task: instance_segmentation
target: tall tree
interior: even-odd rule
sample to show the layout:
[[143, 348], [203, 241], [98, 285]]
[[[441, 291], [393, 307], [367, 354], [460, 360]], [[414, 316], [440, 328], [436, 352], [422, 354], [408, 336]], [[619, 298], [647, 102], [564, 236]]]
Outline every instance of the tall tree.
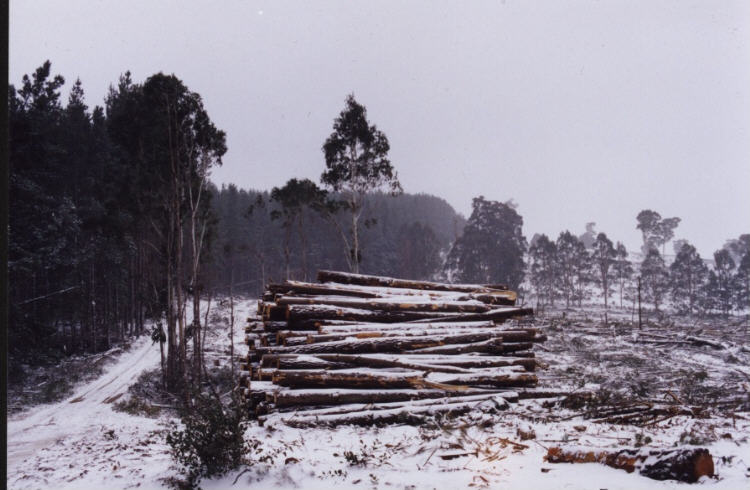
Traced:
[[715, 285], [713, 289], [717, 304], [724, 316], [728, 315], [733, 307], [736, 288], [735, 287], [735, 269], [736, 265], [728, 250], [722, 249], [714, 252], [714, 263]]
[[292, 229], [296, 225], [300, 237], [302, 262], [303, 279], [307, 280], [308, 271], [307, 256], [307, 235], [305, 226], [306, 216], [310, 211], [321, 212], [326, 208], [327, 192], [308, 179], [299, 180], [293, 177], [282, 188], [274, 187], [271, 192], [271, 200], [280, 204], [281, 210], [272, 210], [271, 215], [272, 220], [282, 220], [282, 226], [285, 230], [284, 241], [284, 248], [286, 279], [290, 279], [290, 269], [289, 265], [291, 252], [290, 247]]
[[523, 280], [525, 272], [524, 254], [528, 245], [522, 233], [523, 219], [509, 204], [486, 200], [481, 196], [472, 201], [473, 211], [464, 229], [464, 233], [454, 244], [449, 254], [445, 269], [451, 278], [466, 282], [487, 283], [506, 283], [513, 288], [517, 288]]
[[596, 226], [596, 222], [587, 222], [586, 225], [586, 230], [583, 234], [578, 237], [579, 239], [584, 245], [586, 249], [590, 249], [593, 247], [597, 237]]
[[669, 285], [668, 270], [661, 255], [656, 248], [652, 248], [648, 252], [642, 263], [640, 269], [643, 287], [647, 298], [653, 302], [654, 308], [657, 312]]
[[665, 252], [665, 248], [666, 244], [674, 237], [674, 231], [678, 226], [681, 221], [681, 219], [677, 217], [670, 218], [665, 218], [660, 221], [657, 228], [657, 241], [662, 247], [662, 254], [666, 253]]
[[745, 311], [750, 309], [750, 251], [746, 251], [738, 266], [735, 280], [736, 288], [736, 309], [739, 311]]
[[603, 233], [599, 233], [593, 245], [592, 258], [594, 264], [597, 272], [597, 281], [603, 293], [605, 305], [605, 322], [606, 320], [608, 305], [608, 298], [610, 294], [611, 284], [615, 277], [615, 266], [618, 257], [617, 252], [611, 240]]
[[539, 303], [543, 306], [547, 304], [553, 305], [555, 297], [555, 283], [557, 279], [558, 266], [557, 247], [554, 241], [551, 241], [545, 234], [541, 234], [534, 240], [529, 248], [530, 270], [530, 280], [535, 289]]
[[657, 248], [661, 246], [663, 254], [664, 252], [666, 243], [670, 241], [674, 236], [674, 231], [680, 223], [681, 219], [676, 217], [662, 219], [661, 215], [657, 212], [650, 210], [643, 210], [637, 216], [637, 229], [641, 230], [643, 239], [643, 245], [642, 250], [645, 255], [650, 248]]
[[582, 242], [574, 235], [568, 231], [563, 231], [559, 236], [556, 243], [560, 278], [558, 286], [566, 300], [566, 307], [570, 306], [572, 302], [577, 300], [580, 304], [583, 298], [582, 296], [585, 285], [589, 276], [590, 264], [589, 256]]
[[147, 79], [143, 85], [132, 84], [127, 73], [116, 89], [112, 89], [108, 103], [111, 114], [109, 133], [118, 143], [136, 170], [137, 180], [133, 186], [135, 201], [141, 203], [140, 213], [149, 225], [149, 232], [154, 238], [150, 243], [159, 253], [164, 270], [163, 294], [160, 293], [167, 320], [167, 378], [171, 388], [176, 388], [182, 380], [187, 380], [187, 339], [186, 312], [187, 292], [192, 290], [194, 297], [194, 314], [200, 318], [197, 296], [200, 290], [197, 279], [207, 216], [202, 205], [208, 175], [211, 167], [219, 165], [226, 150], [225, 134], [214, 126], [205, 110], [200, 95], [189, 90], [176, 76], [159, 73]]
[[334, 121], [333, 132], [325, 142], [322, 148], [325, 156], [326, 168], [321, 177], [322, 183], [330, 189], [343, 195], [346, 208], [350, 215], [350, 232], [348, 238], [345, 233], [341, 233], [347, 252], [347, 260], [353, 273], [359, 272], [361, 253], [359, 222], [364, 211], [366, 193], [380, 189], [387, 189], [394, 195], [400, 194], [402, 190], [397, 175], [388, 157], [390, 146], [387, 138], [384, 133], [368, 122], [366, 108], [355, 100], [354, 95], [350, 94], [346, 100], [346, 107]]
[[698, 302], [700, 292], [707, 279], [708, 273], [708, 269], [700, 256], [694, 246], [684, 242], [674, 261], [670, 266], [670, 280], [672, 299], [674, 304], [680, 312], [685, 312], [692, 314]]
[[632, 264], [628, 259], [628, 252], [624, 244], [617, 242], [616, 249], [616, 260], [613, 265], [619, 287], [620, 305], [622, 309], [623, 303], [623, 295], [626, 281], [630, 280], [633, 274], [633, 268]]
[[661, 215], [657, 212], [650, 210], [643, 210], [636, 217], [638, 225], [635, 227], [642, 232], [643, 245], [642, 250], [645, 256], [650, 248], [656, 248], [658, 240], [659, 224], [661, 220]]

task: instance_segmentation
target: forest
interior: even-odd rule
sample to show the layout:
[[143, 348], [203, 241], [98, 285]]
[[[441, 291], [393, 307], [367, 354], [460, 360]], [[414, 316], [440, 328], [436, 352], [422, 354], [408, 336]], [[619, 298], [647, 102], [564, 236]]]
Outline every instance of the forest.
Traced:
[[[539, 449], [521, 441], [574, 442], [596, 424], [625, 427], [634, 432], [633, 447], [595, 456], [614, 468], [639, 471], [642, 478], [694, 481], [716, 475], [709, 450], [685, 447], [718, 441], [701, 433], [747, 409], [746, 316], [750, 302], [750, 233], [728, 238], [712, 257], [702, 257], [689, 241], [675, 238], [681, 220], [650, 209], [634, 210], [633, 226], [643, 237], [636, 251], [587, 222], [582, 233], [562, 229], [557, 237], [526, 232], [516, 201], [474, 196], [466, 218], [441, 197], [402, 189], [387, 136], [368, 119], [367, 109], [350, 93], [320, 149], [320, 181], [294, 177], [273, 189], [243, 189], [234, 184], [217, 185], [210, 179], [228, 150], [226, 133], [212, 122], [201, 97], [176, 76], [159, 73], [137, 82], [126, 71], [111, 85], [102, 105], [89, 106], [80, 79], [64, 94], [65, 79], [47, 62], [9, 89], [10, 182], [9, 247], [9, 392], [16, 412], [45, 403], [13, 422], [15, 482], [48, 482], [39, 469], [51, 458], [56, 478], [71, 482], [89, 478], [62, 441], [72, 437], [77, 447], [96, 452], [94, 475], [117, 479], [121, 454], [139, 462], [127, 478], [147, 478], [177, 488], [192, 488], [211, 478], [266, 478], [270, 468], [282, 468], [280, 478], [289, 483], [288, 465], [309, 468], [297, 477], [362, 482], [346, 473], [399, 465], [420, 471], [432, 459], [463, 465], [464, 457], [506, 464], [505, 458], [527, 458], [518, 468], [561, 462], [585, 462], [594, 457], [563, 446]], [[712, 446], [718, 464], [730, 465], [736, 449]], [[300, 429], [320, 452], [305, 459], [301, 434]], [[25, 456], [50, 440], [56, 440], [47, 456]], [[682, 431], [670, 422], [678, 417], [695, 419], [695, 425]], [[649, 433], [662, 439], [660, 452], [648, 452]], [[507, 436], [497, 438], [498, 418], [503, 410]], [[157, 456], [140, 454], [141, 448], [158, 448]], [[475, 471], [487, 489], [489, 472]], [[655, 469], [645, 463], [656, 454], [661, 460]], [[739, 438], [743, 428], [732, 428], [727, 438]], [[637, 461], [623, 468], [621, 456]], [[380, 476], [368, 474], [375, 489]]]
[[[199, 94], [190, 91], [175, 75], [156, 74], [139, 84], [126, 72], [111, 86], [102, 106], [88, 107], [80, 80], [63, 96], [64, 76], [53, 74], [50, 61], [9, 89], [10, 175], [10, 223], [9, 244], [10, 318], [9, 341], [11, 358], [34, 363], [76, 353], [102, 351], [131, 335], [143, 333], [147, 320], [165, 317], [168, 331], [151, 332], [181, 354], [179, 363], [187, 363], [185, 348], [192, 326], [185, 324], [185, 308], [199, 308], [199, 299], [231, 291], [258, 297], [269, 280], [310, 279], [318, 269], [349, 270], [408, 278], [508, 284], [535, 306], [583, 304], [597, 291], [605, 303], [633, 302], [638, 294], [656, 311], [669, 302], [678, 312], [728, 315], [746, 310], [750, 300], [750, 234], [731, 239], [710, 258], [703, 258], [686, 240], [674, 241], [675, 259], [667, 264], [665, 250], [681, 220], [641, 210], [634, 224], [643, 234], [642, 250], [630, 251], [589, 224], [583, 235], [564, 230], [556, 239], [535, 233], [529, 242], [522, 233], [523, 221], [512, 201], [503, 203], [475, 197], [468, 220], [438, 196], [403, 192], [387, 157], [388, 139], [373, 126], [355, 129], [372, 138], [370, 155], [380, 159], [381, 173], [355, 184], [330, 166], [318, 183], [291, 178], [285, 186], [268, 190], [240, 189], [231, 184], [217, 188], [209, 178], [227, 150], [225, 134], [212, 123]], [[351, 96], [335, 126], [341, 128], [345, 113], [366, 117], [366, 109]], [[322, 146], [326, 161], [341, 157], [343, 143], [332, 137]]]

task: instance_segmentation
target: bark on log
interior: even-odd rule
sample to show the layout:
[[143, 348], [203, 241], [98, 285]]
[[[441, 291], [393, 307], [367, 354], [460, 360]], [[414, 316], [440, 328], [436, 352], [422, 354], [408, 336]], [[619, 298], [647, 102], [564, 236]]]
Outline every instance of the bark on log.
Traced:
[[657, 480], [675, 480], [693, 483], [703, 476], [714, 476], [714, 463], [709, 451], [703, 448], [659, 450], [651, 449], [625, 449], [617, 451], [610, 451], [598, 449], [564, 448], [553, 447], [548, 450], [546, 458], [550, 463], [582, 463], [597, 462], [615, 468], [624, 470], [630, 473], [637, 470], [641, 475]]
[[405, 374], [397, 373], [389, 374], [339, 372], [298, 371], [277, 371], [273, 377], [273, 384], [293, 388], [339, 388], [362, 389], [399, 389], [425, 387], [424, 378], [418, 373]]
[[[407, 311], [390, 312], [381, 310], [369, 310], [334, 306], [330, 305], [288, 305], [286, 315], [289, 329], [301, 329], [297, 326], [306, 321], [339, 320], [362, 321], [381, 323], [411, 322], [415, 320], [436, 321], [443, 318], [449, 318], [453, 321], [463, 319], [463, 316], [452, 313], [441, 312]], [[478, 313], [466, 314], [466, 316], [487, 315], [492, 312]], [[476, 318], [480, 320], [491, 318]]]
[[325, 354], [315, 356], [318, 358], [333, 363], [345, 364], [350, 366], [376, 368], [399, 368], [410, 369], [420, 371], [428, 371], [448, 373], [470, 373], [471, 371], [464, 368], [449, 366], [432, 365], [420, 362], [415, 362], [397, 357], [388, 358], [370, 357], [362, 355]]
[[422, 299], [407, 301], [395, 301], [391, 298], [360, 299], [329, 296], [300, 297], [292, 296], [280, 296], [277, 300], [277, 304], [281, 306], [288, 305], [327, 305], [341, 307], [388, 312], [417, 311], [457, 313], [481, 313], [490, 311], [491, 307], [479, 301], [437, 301], [426, 299]]
[[353, 298], [385, 298], [397, 296], [420, 296], [426, 299], [447, 299], [464, 301], [469, 300], [477, 300], [487, 304], [514, 305], [516, 300], [516, 293], [508, 290], [493, 290], [489, 292], [476, 292], [446, 291], [404, 288], [327, 283], [321, 284], [293, 281], [287, 281], [282, 284], [268, 286], [273, 293], [270, 297], [270, 301], [274, 301], [279, 295], [307, 295], [318, 296], [322, 295], [345, 296]]
[[275, 353], [317, 354], [332, 353], [350, 354], [373, 353], [395, 353], [408, 352], [418, 354], [458, 354], [472, 352], [483, 352], [491, 354], [503, 354], [512, 352], [530, 350], [533, 346], [532, 342], [512, 343], [504, 343], [500, 337], [472, 343], [466, 342], [474, 336], [459, 336], [427, 337], [396, 337], [357, 339], [318, 343], [285, 347], [260, 347], [255, 350], [259, 355]]
[[[340, 405], [330, 407], [310, 409], [301, 411], [296, 411], [288, 420], [292, 418], [307, 418], [331, 415], [340, 415], [350, 413], [366, 411], [374, 411], [387, 410], [404, 407], [420, 407], [433, 406], [448, 403], [452, 404], [459, 403], [477, 403], [492, 399], [497, 401], [499, 406], [507, 408], [507, 401], [504, 394], [488, 392], [487, 393], [468, 395], [462, 395], [451, 397], [442, 397], [418, 400], [409, 400], [372, 404], [363, 403]], [[514, 392], [508, 392], [512, 396]]]
[[273, 376], [273, 383], [282, 386], [293, 388], [339, 388], [362, 389], [391, 389], [439, 387], [446, 390], [464, 391], [471, 386], [514, 387], [536, 385], [537, 377], [533, 374], [498, 369], [494, 371], [483, 373], [457, 374], [439, 373], [430, 373], [425, 376], [417, 371], [406, 372], [360, 371], [277, 371]]
[[497, 308], [484, 313], [471, 313], [453, 316], [447, 315], [442, 315], [433, 319], [415, 319], [409, 323], [442, 322], [465, 321], [472, 321], [491, 320], [497, 322], [501, 322], [507, 319], [525, 316], [529, 315], [533, 315], [533, 308]]
[[419, 390], [406, 389], [398, 390], [368, 390], [307, 389], [303, 390], [281, 390], [268, 393], [266, 400], [274, 403], [277, 408], [335, 405], [358, 403], [369, 404], [377, 404], [391, 402], [401, 402], [411, 400], [436, 399], [442, 399], [446, 397], [488, 394], [502, 394], [503, 398], [511, 402], [517, 401], [517, 395], [514, 391], [498, 390], [471, 389], [464, 391], [448, 391], [431, 389]]
[[508, 290], [507, 286], [503, 285], [495, 285], [492, 287], [481, 285], [459, 284], [449, 284], [425, 281], [408, 280], [385, 277], [320, 270], [317, 276], [319, 282], [325, 283], [329, 282], [343, 284], [349, 284], [369, 286], [375, 286], [444, 291], [475, 292], [491, 292], [497, 290]]
[[348, 333], [354, 333], [362, 331], [372, 331], [374, 330], [383, 331], [413, 329], [417, 328], [422, 329], [467, 329], [490, 328], [497, 328], [497, 325], [491, 321], [476, 321], [472, 322], [452, 322], [430, 323], [422, 323], [416, 324], [407, 322], [403, 323], [396, 322], [387, 324], [381, 323], [365, 323], [349, 322], [348, 324], [340, 325], [328, 324], [320, 326], [318, 333], [323, 334]]
[[307, 343], [315, 343], [337, 341], [353, 338], [376, 338], [399, 337], [417, 337], [421, 336], [428, 337], [465, 336], [465, 340], [460, 340], [454, 343], [466, 343], [484, 340], [491, 338], [502, 338], [504, 342], [542, 342], [548, 340], [544, 334], [537, 334], [536, 329], [520, 330], [476, 329], [467, 329], [456, 332], [452, 329], [427, 329], [413, 326], [409, 329], [381, 331], [376, 330], [347, 333], [321, 334], [307, 334]]
[[480, 409], [495, 412], [506, 409], [508, 403], [500, 397], [497, 401], [491, 398], [485, 400], [457, 403], [447, 403], [424, 406], [406, 406], [385, 410], [368, 410], [342, 414], [324, 415], [309, 417], [300, 417], [284, 420], [285, 424], [297, 428], [318, 426], [333, 427], [344, 425], [371, 426], [390, 424], [423, 425], [430, 417], [438, 415], [456, 416]]
[[531, 350], [533, 346], [531, 342], [521, 343], [503, 343], [501, 339], [490, 339], [490, 340], [468, 344], [429, 346], [419, 349], [405, 351], [410, 354], [435, 354], [452, 355], [468, 353], [484, 353], [492, 355], [502, 355], [512, 353], [517, 357], [525, 356], [519, 352], [524, 351]]

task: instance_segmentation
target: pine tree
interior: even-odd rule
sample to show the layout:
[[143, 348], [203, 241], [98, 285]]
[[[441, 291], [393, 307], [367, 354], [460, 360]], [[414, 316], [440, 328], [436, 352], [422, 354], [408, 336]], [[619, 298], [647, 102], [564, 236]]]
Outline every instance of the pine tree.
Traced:
[[657, 312], [669, 287], [669, 279], [668, 270], [661, 255], [655, 247], [649, 250], [643, 261], [640, 269], [642, 280], [642, 287], [646, 294], [646, 298], [652, 301], [654, 305], [654, 308]]
[[707, 279], [708, 269], [698, 253], [694, 246], [684, 243], [677, 255], [674, 262], [670, 265], [670, 282], [672, 299], [674, 304], [680, 312], [692, 314], [698, 303], [700, 292]]
[[623, 295], [626, 281], [631, 280], [633, 273], [633, 267], [631, 263], [628, 259], [628, 253], [625, 245], [620, 242], [617, 242], [616, 249], [616, 260], [613, 265], [618, 284], [619, 284], [620, 306], [622, 309], [623, 305]]
[[532, 241], [529, 251], [531, 282], [535, 289], [539, 303], [543, 306], [547, 304], [554, 305], [555, 293], [555, 283], [557, 279], [558, 260], [556, 243], [551, 241], [544, 233]]
[[399, 277], [421, 280], [430, 279], [438, 270], [441, 264], [440, 253], [440, 245], [434, 230], [430, 226], [418, 221], [408, 225], [401, 225], [398, 232], [397, 257], [397, 269]]
[[574, 235], [568, 231], [563, 231], [559, 236], [556, 243], [560, 278], [558, 286], [566, 300], [566, 307], [570, 306], [572, 302], [577, 301], [581, 303], [583, 299], [585, 286], [590, 277], [590, 271], [591, 265], [590, 258], [582, 242]]
[[725, 316], [733, 309], [735, 293], [735, 263], [730, 254], [727, 250], [721, 249], [714, 253], [714, 261], [715, 287], [712, 291], [716, 301], [716, 304]]
[[315, 183], [308, 179], [299, 180], [293, 177], [282, 188], [274, 187], [271, 192], [271, 201], [276, 202], [281, 206], [281, 210], [272, 210], [271, 215], [272, 220], [282, 220], [282, 227], [284, 231], [284, 250], [286, 278], [291, 279], [289, 267], [291, 253], [290, 246], [292, 229], [296, 224], [301, 244], [303, 279], [307, 280], [308, 269], [307, 258], [307, 234], [305, 229], [306, 215], [309, 211], [322, 212], [326, 206], [327, 192], [319, 188]]
[[747, 251], [742, 258], [737, 269], [735, 280], [735, 303], [737, 311], [745, 311], [750, 308], [750, 251]]
[[604, 233], [599, 233], [593, 245], [592, 255], [592, 259], [597, 272], [597, 282], [601, 289], [604, 297], [605, 307], [605, 322], [608, 308], [608, 298], [610, 294], [612, 281], [615, 280], [615, 266], [618, 256], [617, 252], [612, 243]]

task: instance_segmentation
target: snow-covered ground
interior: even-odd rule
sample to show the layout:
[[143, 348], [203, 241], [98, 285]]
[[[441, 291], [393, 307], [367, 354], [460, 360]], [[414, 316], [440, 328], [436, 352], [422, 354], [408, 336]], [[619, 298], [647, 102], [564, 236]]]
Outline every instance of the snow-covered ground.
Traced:
[[[750, 487], [750, 412], [737, 412], [730, 418], [713, 414], [707, 418], [673, 417], [659, 423], [641, 426], [594, 423], [584, 418], [579, 410], [561, 408], [543, 400], [525, 400], [496, 415], [477, 413], [425, 427], [393, 426], [381, 428], [343, 427], [335, 429], [298, 429], [285, 426], [280, 416], [270, 417], [263, 427], [253, 424], [246, 435], [255, 448], [249, 456], [254, 464], [219, 479], [200, 482], [204, 489], [238, 487], [271, 488], [519, 488], [663, 489], [688, 486], [673, 481], [661, 482], [596, 464], [574, 465], [545, 463], [546, 448], [560, 444], [606, 448], [632, 447], [639, 439], [649, 441], [647, 446], [665, 448], [687, 444], [685, 433], [697, 439], [712, 452], [719, 478], [705, 478], [698, 484], [722, 490]], [[112, 405], [128, 396], [127, 389], [144, 372], [159, 367], [159, 348], [146, 338], [140, 338], [94, 381], [78, 387], [73, 395], [59, 403], [36, 407], [8, 419], [8, 487], [15, 488], [159, 488], [178, 473], [164, 441], [166, 424], [175, 417], [168, 411], [154, 419], [114, 410]], [[648, 358], [661, 355], [660, 362], [701, 364], [729, 394], [743, 395], [742, 375], [748, 375], [747, 353], [736, 348], [728, 353], [706, 349], [675, 351], [670, 358], [647, 343], [648, 351], [630, 335], [600, 335], [605, 329], [574, 321], [552, 326], [540, 321], [551, 339], [538, 354], [549, 367], [539, 375], [551, 386], [594, 390], [617, 380], [641, 371], [648, 374], [662, 364], [648, 364]], [[206, 347], [213, 359], [228, 363], [228, 305], [214, 305]], [[255, 301], [247, 299], [236, 304], [235, 340], [240, 354], [246, 352], [242, 343], [244, 319], [255, 311]], [[623, 354], [629, 363], [618, 367], [612, 353]], [[650, 388], [663, 389], [673, 373], [664, 373], [665, 381]], [[586, 384], [588, 375], [596, 376], [597, 384]]]

